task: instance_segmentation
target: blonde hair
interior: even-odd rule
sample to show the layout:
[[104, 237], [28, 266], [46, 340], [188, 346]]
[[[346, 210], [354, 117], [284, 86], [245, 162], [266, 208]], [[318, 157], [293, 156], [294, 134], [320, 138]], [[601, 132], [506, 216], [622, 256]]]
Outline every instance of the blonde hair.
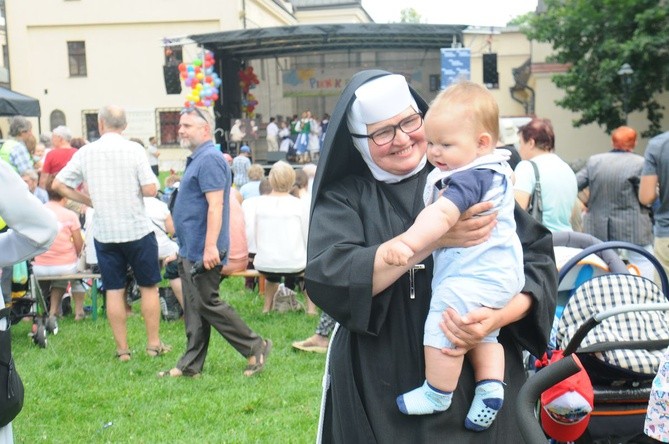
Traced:
[[269, 174], [269, 181], [273, 191], [280, 192], [290, 192], [295, 181], [295, 171], [289, 164], [283, 161], [277, 161], [271, 168]]
[[180, 176], [176, 174], [170, 174], [165, 180], [165, 186], [172, 187], [173, 185], [181, 180]]
[[258, 164], [252, 164], [249, 168], [249, 169], [247, 173], [249, 180], [253, 181], [257, 181], [261, 180], [264, 176], [264, 169], [262, 165]]
[[481, 131], [489, 133], [493, 139], [493, 147], [499, 138], [499, 108], [497, 102], [488, 89], [481, 85], [470, 81], [460, 81], [451, 85], [447, 88], [439, 93], [430, 105], [426, 117], [432, 114], [446, 110], [451, 107], [458, 106], [462, 107], [465, 111], [463, 114], [464, 123], [470, 125], [473, 131], [477, 132]]

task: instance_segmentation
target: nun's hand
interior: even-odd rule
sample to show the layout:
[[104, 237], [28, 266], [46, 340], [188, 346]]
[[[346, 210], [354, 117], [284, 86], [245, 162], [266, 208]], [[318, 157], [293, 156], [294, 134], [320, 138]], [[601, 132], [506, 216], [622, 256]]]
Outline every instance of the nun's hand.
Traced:
[[491, 233], [497, 222], [497, 212], [483, 215], [480, 214], [493, 208], [492, 202], [482, 202], [472, 206], [468, 210], [463, 213], [457, 223], [440, 239], [439, 246], [443, 248], [446, 247], [471, 247], [482, 243], [490, 237]]
[[456, 348], [451, 349], [442, 349], [442, 353], [451, 356], [461, 356], [477, 345], [491, 332], [497, 329], [499, 324], [499, 310], [483, 307], [474, 310], [461, 317], [454, 309], [449, 308], [442, 313], [442, 320], [440, 327], [448, 339]]

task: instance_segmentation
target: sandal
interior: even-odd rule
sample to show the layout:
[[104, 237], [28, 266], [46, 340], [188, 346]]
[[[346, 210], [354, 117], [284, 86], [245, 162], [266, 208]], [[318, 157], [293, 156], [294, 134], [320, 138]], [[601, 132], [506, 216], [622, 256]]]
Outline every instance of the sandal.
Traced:
[[271, 351], [272, 345], [272, 341], [268, 339], [264, 341], [264, 346], [254, 354], [255, 360], [255, 364], [248, 364], [244, 370], [243, 375], [247, 377], [250, 377], [262, 371], [266, 363], [268, 357]]
[[126, 362], [130, 360], [131, 358], [131, 350], [127, 349], [122, 349], [124, 350], [118, 350], [116, 351], [116, 355], [117, 359], [121, 362]]
[[327, 352], [327, 346], [323, 346], [314, 342], [310, 337], [309, 339], [301, 341], [297, 341], [292, 343], [292, 347], [298, 350], [315, 353], [320, 353], [322, 354]]
[[157, 378], [163, 378], [167, 377], [174, 378], [185, 377], [194, 378], [198, 378], [202, 375], [199, 373], [185, 373], [181, 370], [175, 367], [169, 370], [157, 372]]
[[146, 349], [146, 353], [151, 357], [156, 357], [161, 356], [171, 351], [172, 349], [173, 348], [169, 345], [160, 342], [158, 346], [147, 346]]

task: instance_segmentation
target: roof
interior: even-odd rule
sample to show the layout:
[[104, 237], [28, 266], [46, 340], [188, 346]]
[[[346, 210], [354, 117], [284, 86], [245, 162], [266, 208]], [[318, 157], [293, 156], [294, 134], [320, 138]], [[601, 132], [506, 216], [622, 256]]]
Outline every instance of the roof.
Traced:
[[464, 25], [440, 25], [397, 23], [391, 24], [362, 23], [358, 24], [328, 24], [259, 28], [192, 35], [188, 38], [220, 55], [246, 59], [293, 55], [317, 52], [330, 52], [354, 50], [403, 49], [435, 49], [451, 47], [454, 42], [462, 42], [462, 31], [468, 26]]
[[12, 116], [19, 115], [31, 117], [40, 117], [40, 106], [38, 100], [28, 96], [0, 87], [0, 116]]

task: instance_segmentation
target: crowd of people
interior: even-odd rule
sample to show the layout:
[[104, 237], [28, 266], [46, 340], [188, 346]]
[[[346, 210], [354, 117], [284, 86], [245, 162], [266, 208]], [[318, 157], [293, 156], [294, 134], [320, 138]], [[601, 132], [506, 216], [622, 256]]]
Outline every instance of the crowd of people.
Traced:
[[[271, 117], [265, 129], [267, 148], [267, 152], [283, 152], [289, 162], [302, 164], [311, 163], [317, 163], [329, 122], [329, 116], [326, 112], [321, 119], [312, 115], [311, 110], [306, 110], [299, 116], [295, 114], [287, 119]], [[244, 142], [244, 135], [240, 138], [240, 133], [234, 125], [230, 132], [230, 140], [235, 142], [234, 133], [240, 142]]]
[[[18, 115], [10, 121], [10, 138], [0, 148], [0, 179], [22, 178], [26, 189], [17, 195], [42, 203], [42, 216], [57, 225], [37, 249], [1, 260], [4, 303], [11, 304], [11, 267], [16, 261], [34, 257], [33, 273], [42, 277], [74, 274], [86, 247], [93, 250], [105, 290], [107, 315], [115, 343], [115, 357], [122, 362], [132, 359], [133, 347], [128, 343], [126, 283], [129, 269], [139, 287], [148, 356], [161, 356], [173, 350], [160, 337], [159, 283], [166, 277], [183, 309], [184, 351], [172, 367], [157, 373], [160, 378], [197, 377], [203, 373], [213, 327], [247, 362], [241, 374], [251, 378], [266, 367], [274, 342], [253, 329], [219, 293], [222, 278], [253, 267], [265, 278], [262, 313], [271, 313], [278, 294], [288, 289], [303, 294], [309, 321], [320, 315], [314, 335], [291, 345], [298, 350], [328, 354], [319, 436], [320, 442], [386, 442], [449, 440], [473, 442], [522, 442], [512, 405], [525, 378], [523, 349], [538, 357], [546, 350], [556, 305], [557, 275], [551, 233], [581, 230], [603, 240], [628, 241], [653, 253], [669, 271], [669, 154], [669, 132], [651, 139], [644, 157], [634, 153], [638, 133], [623, 125], [611, 134], [611, 150], [592, 156], [576, 171], [555, 152], [555, 135], [550, 119], [535, 117], [519, 128], [499, 116], [498, 104], [484, 87], [464, 81], [445, 89], [429, 106], [402, 76], [372, 69], [354, 75], [330, 115], [317, 119], [307, 110], [287, 121], [271, 117], [266, 132], [268, 151], [291, 153], [299, 167], [278, 160], [268, 171], [253, 161], [241, 119], [233, 125], [230, 139], [240, 144], [235, 157], [224, 156], [214, 143], [214, 118], [207, 109], [187, 108], [181, 113], [178, 132], [181, 147], [189, 151], [184, 172], [169, 176], [159, 201], [159, 150], [154, 137], [145, 143], [122, 136], [128, 122], [123, 107], [103, 106], [98, 115], [101, 138], [90, 143], [77, 140], [66, 126], [54, 127], [48, 139], [35, 139], [29, 120]], [[55, 324], [64, 293], [71, 292], [76, 321], [84, 320], [84, 289], [77, 280], [51, 279], [49, 321]], [[655, 278], [654, 266], [642, 255], [631, 253], [623, 256], [643, 277]], [[19, 229], [21, 222], [3, 209], [0, 242], [10, 242], [7, 228]], [[255, 290], [257, 281], [247, 277], [246, 288]]]

